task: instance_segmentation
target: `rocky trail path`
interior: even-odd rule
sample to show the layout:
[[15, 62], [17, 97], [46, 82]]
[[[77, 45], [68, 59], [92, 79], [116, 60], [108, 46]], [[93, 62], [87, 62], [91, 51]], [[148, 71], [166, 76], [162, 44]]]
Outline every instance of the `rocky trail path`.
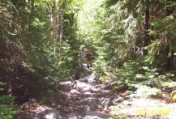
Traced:
[[68, 81], [60, 83], [60, 88], [64, 87], [66, 89], [62, 92], [67, 98], [67, 110], [70, 110], [67, 112], [69, 112], [67, 116], [68, 119], [107, 119], [109, 115], [108, 112], [109, 112], [108, 107], [110, 104], [110, 98], [113, 94], [112, 90], [107, 90], [104, 85], [97, 83], [96, 78], [94, 75], [88, 75], [88, 76], [80, 78], [80, 79], [73, 82], [72, 81]]
[[[31, 100], [30, 104], [27, 104], [28, 106], [25, 105], [24, 107], [30, 109], [28, 117], [25, 115], [27, 119], [79, 119], [108, 119], [110, 110], [108, 108], [112, 103], [112, 99], [111, 99], [114, 95], [110, 85], [106, 85], [99, 83], [95, 76], [92, 74], [87, 70], [80, 72], [80, 76], [78, 80], [74, 80], [64, 81], [60, 82], [57, 88], [58, 92], [57, 97], [54, 99], [50, 99], [50, 104], [44, 105], [45, 104], [40, 104], [34, 100]], [[17, 119], [21, 119], [23, 117], [21, 113], [21, 117], [17, 117]], [[50, 97], [45, 97], [47, 98], [46, 100]]]
[[[28, 110], [28, 115], [19, 114], [16, 119], [176, 119], [176, 104], [168, 104], [162, 100], [158, 99], [144, 98], [145, 91], [144, 89], [142, 93], [139, 89], [134, 92], [126, 90], [112, 90], [113, 83], [109, 83], [105, 84], [99, 83], [98, 79], [92, 74], [86, 70], [81, 72], [78, 80], [74, 80], [64, 81], [60, 82], [57, 88], [57, 92], [54, 92], [55, 97], [52, 96], [53, 91], [49, 92], [51, 94], [47, 96], [40, 100], [46, 100], [47, 103], [43, 103], [35, 102], [35, 100], [31, 100], [27, 106], [23, 106]], [[117, 116], [111, 116], [115, 114]], [[141, 93], [142, 95], [138, 94]]]
[[[57, 110], [62, 111], [59, 116], [54, 116], [57, 117], [56, 119], [102, 119], [106, 119], [109, 117], [109, 113], [108, 106], [109, 106], [111, 102], [110, 101], [111, 96], [113, 96], [113, 92], [111, 89], [107, 89], [106, 90], [107, 86], [100, 83], [99, 84], [95, 76], [87, 71], [80, 73], [80, 77], [78, 80], [66, 81], [61, 82], [58, 87], [58, 90], [61, 91], [61, 95], [63, 96], [65, 100], [62, 100], [60, 104], [60, 105], [57, 106]], [[47, 119], [53, 119], [54, 117], [47, 115], [43, 116]]]

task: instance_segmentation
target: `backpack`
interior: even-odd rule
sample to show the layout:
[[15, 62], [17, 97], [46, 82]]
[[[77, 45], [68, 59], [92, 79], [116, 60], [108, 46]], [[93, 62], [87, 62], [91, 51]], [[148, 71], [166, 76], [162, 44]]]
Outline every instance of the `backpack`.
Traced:
[[92, 52], [89, 50], [88, 49], [86, 56], [87, 60], [91, 61], [92, 59]]

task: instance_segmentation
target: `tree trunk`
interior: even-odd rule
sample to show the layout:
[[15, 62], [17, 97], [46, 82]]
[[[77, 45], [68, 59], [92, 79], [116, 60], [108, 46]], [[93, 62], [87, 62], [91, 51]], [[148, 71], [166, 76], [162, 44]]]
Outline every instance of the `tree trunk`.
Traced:
[[[149, 23], [150, 21], [150, 14], [149, 7], [150, 5], [148, 4], [150, 4], [148, 0], [146, 0], [145, 3], [144, 18], [143, 32], [144, 36], [143, 43], [143, 47], [144, 47], [148, 46], [150, 38], [148, 34], [148, 31], [150, 27]], [[147, 53], [148, 52], [144, 49], [143, 53], [144, 52], [143, 54], [146, 55]]]
[[51, 10], [50, 19], [51, 33], [51, 38], [53, 39], [54, 43], [53, 54], [54, 52], [54, 60], [56, 57], [56, 42], [57, 36], [56, 38], [57, 34], [57, 17], [56, 13], [57, 9], [56, 8], [56, 4], [55, 0], [52, 0]]
[[60, 30], [59, 39], [59, 66], [61, 64], [62, 60], [62, 43], [64, 35], [64, 3], [63, 3], [60, 9], [60, 27], [59, 32]]
[[173, 70], [176, 71], [176, 54], [174, 54], [173, 57]]
[[56, 41], [57, 31], [57, 17], [56, 12], [57, 12], [56, 8], [56, 4], [55, 0], [52, 0], [52, 9], [51, 20], [50, 18], [51, 22], [52, 33], [52, 37], [55, 42]]
[[13, 32], [17, 31], [16, 30], [16, 23], [17, 15], [16, 2], [12, 0], [12, 11], [13, 9], [12, 16], [12, 24], [11, 22]]
[[29, 22], [29, 32], [31, 32], [31, 28], [33, 19], [34, 9], [34, 0], [31, 0], [30, 7], [30, 9], [31, 13], [30, 11]]

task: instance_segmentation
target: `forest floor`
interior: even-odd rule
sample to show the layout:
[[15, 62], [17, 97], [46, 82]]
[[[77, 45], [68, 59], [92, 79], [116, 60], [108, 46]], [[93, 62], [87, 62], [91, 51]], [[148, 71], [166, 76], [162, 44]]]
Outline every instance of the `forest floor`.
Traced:
[[138, 86], [138, 89], [134, 91], [124, 90], [123, 88], [119, 90], [114, 90], [112, 87], [113, 83], [111, 82], [104, 84], [100, 83], [96, 77], [90, 72], [90, 71], [86, 70], [81, 72], [79, 80], [72, 80], [60, 82], [57, 87], [57, 91], [50, 90], [42, 96], [39, 100], [31, 99], [26, 103], [21, 106], [22, 111], [18, 113], [15, 119], [176, 119], [176, 103], [169, 103], [162, 98], [158, 98], [159, 96], [156, 97], [148, 96], [149, 95], [147, 91], [151, 88], [144, 86]]

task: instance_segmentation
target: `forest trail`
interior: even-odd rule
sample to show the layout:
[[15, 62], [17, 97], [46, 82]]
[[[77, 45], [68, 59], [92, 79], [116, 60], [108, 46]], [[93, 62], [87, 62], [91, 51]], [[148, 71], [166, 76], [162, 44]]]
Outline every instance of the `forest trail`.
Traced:
[[[96, 119], [166, 119], [176, 119], [176, 33], [176, 0], [79, 0], [0, 0], [0, 32], [1, 36], [0, 45], [0, 119], [28, 119]], [[95, 76], [90, 69], [84, 68], [81, 72], [81, 78], [72, 79], [73, 75], [79, 64], [86, 62], [94, 65], [94, 71], [100, 78]], [[82, 55], [82, 59], [80, 59], [82, 47], [86, 52], [92, 49], [92, 57], [90, 52]]]
[[[110, 89], [104, 89], [108, 86], [102, 84], [97, 81], [96, 77], [87, 70], [83, 70], [85, 71], [81, 71], [79, 80], [74, 80], [64, 81], [60, 82], [57, 88], [58, 92], [54, 98], [48, 96], [43, 99], [47, 102], [46, 104], [42, 104], [33, 100], [30, 101], [32, 102], [28, 102], [27, 107], [24, 103], [24, 107], [28, 110], [28, 114], [19, 114], [20, 116], [16, 118], [18, 119], [22, 119], [23, 117], [31, 119], [107, 119], [109, 116], [108, 111], [109, 113], [108, 107], [110, 104], [110, 97], [113, 96], [113, 91]], [[54, 92], [49, 92], [52, 93]]]
[[107, 119], [109, 114], [108, 113], [108, 107], [110, 102], [110, 98], [113, 94], [112, 90], [108, 89], [105, 89], [106, 86], [98, 82], [96, 78], [93, 74], [89, 74], [89, 72], [85, 71], [80, 74], [80, 79], [75, 81], [69, 81], [61, 82], [60, 84], [60, 88], [63, 89], [62, 87], [64, 87], [65, 88], [62, 93], [63, 94], [67, 97], [67, 104], [66, 110], [69, 112], [65, 118], [70, 119]]
[[[51, 94], [44, 97], [40, 99], [47, 103], [42, 103], [32, 100], [28, 102], [28, 106], [24, 105], [28, 113], [23, 115], [22, 112], [16, 119], [31, 119], [111, 119], [121, 119], [119, 118], [128, 119], [160, 119], [160, 117], [167, 119], [174, 119], [176, 116], [176, 104], [168, 104], [164, 101], [160, 99], [155, 99], [140, 97], [138, 89], [136, 92], [122, 90], [118, 91], [112, 89], [113, 82], [105, 84], [100, 83], [96, 77], [87, 70], [83, 70], [80, 74], [79, 80], [72, 80], [64, 81], [60, 82], [57, 88], [57, 92], [48, 92]], [[115, 114], [116, 116], [111, 117]]]

